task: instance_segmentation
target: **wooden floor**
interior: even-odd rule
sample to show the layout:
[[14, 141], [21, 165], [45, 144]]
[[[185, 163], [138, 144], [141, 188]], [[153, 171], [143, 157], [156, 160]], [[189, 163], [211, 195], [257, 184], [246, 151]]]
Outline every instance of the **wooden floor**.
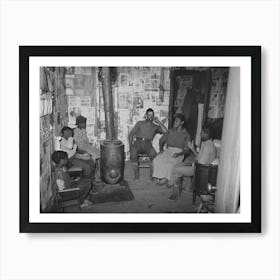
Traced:
[[130, 162], [126, 162], [124, 176], [134, 196], [134, 200], [117, 202], [111, 202], [92, 204], [82, 209], [81, 212], [94, 213], [165, 213], [178, 213], [195, 212], [195, 209], [192, 205], [192, 193], [190, 184], [184, 183], [184, 190], [181, 197], [178, 201], [171, 201], [167, 199], [171, 194], [172, 190], [164, 186], [160, 186], [153, 183], [149, 178], [149, 170], [146, 168], [140, 168], [140, 179], [135, 182], [132, 167]]

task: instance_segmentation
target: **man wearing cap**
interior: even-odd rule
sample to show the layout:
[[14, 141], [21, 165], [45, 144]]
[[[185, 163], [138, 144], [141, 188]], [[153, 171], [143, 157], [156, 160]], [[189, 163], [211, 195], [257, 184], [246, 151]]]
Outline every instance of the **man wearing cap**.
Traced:
[[77, 146], [80, 151], [83, 151], [91, 155], [93, 160], [96, 161], [96, 159], [100, 158], [100, 151], [91, 144], [90, 144], [89, 140], [87, 136], [86, 129], [86, 118], [82, 116], [78, 116], [76, 119], [76, 122], [77, 128], [75, 128], [74, 133], [74, 139]]
[[[154, 111], [150, 107], [146, 112], [144, 121], [138, 121], [132, 130], [129, 135], [130, 157], [132, 163], [135, 170], [136, 177], [137, 179], [139, 175], [137, 171], [138, 170], [137, 165], [137, 158], [138, 154], [142, 153], [147, 154], [151, 161], [155, 158], [157, 154], [155, 150], [152, 145], [153, 138], [157, 133], [162, 134], [167, 132], [167, 128], [163, 124], [158, 118], [154, 116]], [[136, 139], [133, 144], [134, 136]]]

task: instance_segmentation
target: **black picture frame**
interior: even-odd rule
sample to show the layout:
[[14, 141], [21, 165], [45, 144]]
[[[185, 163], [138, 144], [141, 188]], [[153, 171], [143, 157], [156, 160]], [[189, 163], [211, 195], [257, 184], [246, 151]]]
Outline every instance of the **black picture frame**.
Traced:
[[[19, 109], [20, 123], [20, 217], [20, 226], [19, 228], [21, 233], [59, 233], [72, 233], [76, 232], [83, 233], [157, 233], [208, 233], [212, 232], [227, 233], [246, 232], [257, 233], [261, 232], [261, 46], [19, 46], [19, 99], [20, 105]], [[34, 56], [143, 56], [246, 56], [251, 58], [251, 180], [252, 184], [251, 189], [251, 223], [33, 223], [29, 221], [29, 128], [29, 98], [36, 98], [29, 95], [29, 58]]]

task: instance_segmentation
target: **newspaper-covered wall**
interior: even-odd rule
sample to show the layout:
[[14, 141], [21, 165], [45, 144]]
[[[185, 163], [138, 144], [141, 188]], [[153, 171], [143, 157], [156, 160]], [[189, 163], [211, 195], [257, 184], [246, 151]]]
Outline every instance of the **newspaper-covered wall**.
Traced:
[[228, 78], [229, 68], [213, 68], [212, 71], [212, 80], [210, 96], [209, 104], [208, 117], [212, 119], [216, 119], [225, 117], [224, 116], [225, 102], [226, 96], [227, 84]]
[[68, 126], [74, 128], [76, 127], [76, 117], [81, 115], [87, 118], [87, 126], [86, 128], [89, 141], [97, 146], [95, 134], [97, 121], [96, 120], [96, 102], [95, 93], [96, 95], [95, 86], [96, 82], [95, 69], [94, 67], [67, 67], [66, 70], [65, 82], [67, 99], [68, 109]]
[[[119, 67], [118, 72], [117, 79], [113, 85], [113, 96], [114, 101], [116, 134], [119, 140], [123, 142], [125, 146], [126, 159], [129, 159], [129, 151], [128, 136], [137, 121], [144, 120], [145, 111], [149, 108], [153, 109], [157, 117], [168, 127], [168, 111], [170, 91], [170, 87], [169, 68], [153, 67]], [[97, 118], [99, 118], [100, 127], [98, 128], [97, 137], [101, 140], [105, 135], [105, 123], [104, 108], [102, 92], [102, 88], [99, 82], [97, 89], [99, 92], [99, 101], [100, 103]], [[153, 145], [158, 152], [159, 149], [159, 139], [162, 135], [156, 135], [153, 142]]]
[[[152, 108], [155, 112], [155, 114], [167, 127], [168, 123], [168, 111], [170, 88], [169, 68], [153, 67], [118, 67], [116, 81], [114, 81], [112, 90], [115, 114], [115, 126], [117, 138], [123, 142], [125, 146], [126, 159], [129, 159], [129, 154], [128, 137], [129, 133], [138, 120], [144, 120], [144, 115], [147, 108]], [[65, 81], [67, 98], [69, 126], [74, 128], [76, 116], [81, 115], [87, 117], [87, 132], [90, 142], [97, 146], [99, 145], [100, 141], [106, 139], [104, 105], [102, 89], [102, 85], [98, 78], [98, 67], [68, 67]], [[161, 135], [156, 135], [153, 145], [158, 151], [158, 142]]]
[[[117, 138], [125, 144], [126, 159], [129, 159], [129, 153], [128, 136], [137, 121], [144, 119], [145, 112], [147, 108], [152, 108], [163, 123], [168, 127], [168, 115], [170, 91], [170, 67], [118, 67], [116, 78], [112, 85], [112, 90], [115, 114], [115, 120], [114, 120]], [[90, 142], [98, 147], [101, 140], [106, 139], [104, 105], [102, 89], [102, 85], [98, 78], [99, 67], [68, 67], [66, 73], [65, 83], [67, 96], [69, 127], [75, 127], [75, 122], [76, 116], [81, 115], [87, 117], [87, 132]], [[223, 117], [227, 82], [228, 68], [212, 68], [212, 82], [209, 107], [208, 118], [219, 118]], [[158, 143], [161, 135], [156, 135], [153, 142], [153, 146], [158, 150]], [[183, 87], [191, 87], [192, 79], [186, 79], [185, 84], [182, 84]], [[190, 67], [186, 70], [192, 70], [201, 71], [207, 69]]]

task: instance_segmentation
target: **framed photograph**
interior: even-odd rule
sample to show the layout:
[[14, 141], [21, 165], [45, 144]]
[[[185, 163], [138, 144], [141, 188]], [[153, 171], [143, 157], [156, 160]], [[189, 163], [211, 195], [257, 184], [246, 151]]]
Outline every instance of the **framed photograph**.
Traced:
[[261, 232], [261, 46], [19, 46], [20, 110], [20, 232], [155, 232]]

